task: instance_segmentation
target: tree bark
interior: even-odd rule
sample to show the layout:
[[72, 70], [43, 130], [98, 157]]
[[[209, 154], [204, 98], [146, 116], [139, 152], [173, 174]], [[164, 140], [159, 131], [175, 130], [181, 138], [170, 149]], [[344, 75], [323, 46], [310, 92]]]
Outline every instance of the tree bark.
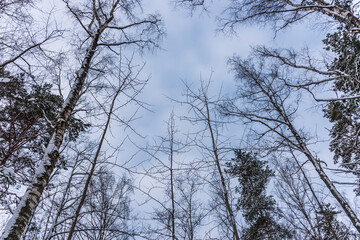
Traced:
[[1, 238], [3, 240], [16, 240], [20, 239], [24, 231], [40, 200], [40, 198], [44, 189], [47, 185], [59, 157], [59, 149], [61, 146], [66, 129], [66, 123], [77, 103], [90, 67], [91, 62], [97, 47], [101, 31], [99, 30], [94, 36], [90, 45], [86, 52], [86, 56], [82, 62], [82, 66], [76, 73], [76, 78], [69, 94], [57, 118], [54, 132], [39, 165], [34, 177], [33, 182], [28, 188], [20, 201], [12, 217], [8, 222], [4, 232]]

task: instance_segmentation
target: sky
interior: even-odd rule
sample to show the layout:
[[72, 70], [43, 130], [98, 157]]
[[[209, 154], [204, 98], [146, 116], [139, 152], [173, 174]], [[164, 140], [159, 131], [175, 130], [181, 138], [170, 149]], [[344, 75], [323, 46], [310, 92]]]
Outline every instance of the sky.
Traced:
[[[152, 124], [151, 129], [147, 128], [144, 131], [148, 130], [158, 132], [164, 127], [163, 121], [167, 119], [171, 111], [177, 104], [169, 100], [168, 97], [180, 99], [184, 88], [183, 81], [197, 85], [200, 79], [207, 80], [211, 77], [214, 89], [218, 89], [222, 86], [225, 92], [233, 87], [233, 80], [226, 63], [228, 58], [235, 54], [244, 56], [248, 54], [250, 49], [250, 44], [264, 44], [269, 40], [269, 36], [266, 31], [262, 31], [258, 29], [247, 28], [240, 38], [224, 36], [224, 34], [216, 32], [217, 22], [215, 21], [216, 13], [215, 9], [219, 9], [224, 6], [218, 6], [209, 9], [209, 13], [194, 12], [192, 17], [187, 9], [177, 8], [163, 0], [151, 1], [151, 6], [159, 11], [164, 20], [167, 35], [161, 45], [162, 49], [156, 51], [154, 54], [148, 53], [143, 56], [143, 60], [146, 61], [145, 74], [151, 75], [151, 79], [143, 95], [144, 100], [152, 104], [154, 113], [147, 116], [143, 118], [146, 123], [148, 116], [152, 119]], [[144, 9], [147, 9], [146, 3], [144, 1]], [[152, 135], [151, 131], [148, 135]]]
[[[223, 95], [234, 95], [235, 82], [226, 60], [235, 55], [245, 58], [249, 56], [252, 47], [259, 45], [265, 45], [271, 47], [289, 47], [302, 48], [309, 45], [312, 49], [322, 48], [321, 40], [325, 34], [312, 26], [301, 24], [279, 32], [275, 35], [270, 26], [242, 25], [238, 26], [236, 35], [217, 31], [219, 24], [217, 20], [226, 6], [224, 1], [217, 1], [209, 6], [208, 12], [196, 11], [191, 15], [187, 9], [177, 7], [164, 0], [156, 0], [152, 1], [144, 1], [144, 9], [149, 9], [148, 12], [158, 11], [163, 18], [167, 35], [164, 39], [159, 50], [154, 53], [145, 53], [139, 61], [147, 62], [142, 74], [152, 76], [141, 97], [143, 101], [152, 105], [151, 112], [144, 111], [139, 114], [140, 118], [137, 122], [137, 130], [147, 137], [147, 141], [166, 132], [165, 122], [173, 109], [176, 115], [187, 115], [186, 110], [168, 98], [182, 100], [182, 94], [184, 90], [184, 81], [191, 84], [197, 89], [200, 79], [205, 80], [211, 79], [210, 95], [217, 95], [221, 87]], [[241, 128], [232, 132], [242, 132]], [[238, 141], [239, 136], [235, 136], [234, 141]]]

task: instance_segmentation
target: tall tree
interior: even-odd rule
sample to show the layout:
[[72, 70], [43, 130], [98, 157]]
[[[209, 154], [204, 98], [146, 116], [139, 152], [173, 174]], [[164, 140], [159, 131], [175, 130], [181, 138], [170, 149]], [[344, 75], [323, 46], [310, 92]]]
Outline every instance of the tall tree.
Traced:
[[93, 177], [89, 186], [89, 192], [92, 194], [87, 197], [83, 206], [84, 210], [80, 220], [79, 219], [73, 236], [77, 238], [100, 240], [112, 239], [127, 240], [136, 235], [136, 230], [131, 228], [129, 224], [131, 211], [130, 205], [131, 201], [130, 197], [133, 190], [131, 180], [124, 176], [118, 178], [104, 166], [101, 166]]
[[[142, 69], [142, 65], [137, 70], [132, 64], [130, 59], [129, 62], [123, 63], [120, 56], [120, 66], [118, 69], [117, 83], [111, 81], [105, 101], [110, 103], [109, 107], [104, 105], [100, 106], [105, 109], [102, 115], [106, 116], [105, 122], [99, 142], [96, 151], [90, 164], [91, 166], [88, 173], [77, 208], [75, 212], [73, 221], [67, 237], [68, 240], [72, 239], [82, 207], [84, 204], [90, 186], [91, 180], [100, 164], [101, 163], [100, 158], [101, 150], [105, 144], [107, 134], [110, 128], [111, 120], [115, 118], [121, 119], [121, 124], [129, 125], [129, 124], [124, 117], [120, 118], [117, 114], [117, 111], [128, 104], [130, 104], [137, 101], [137, 97], [141, 92], [148, 80], [140, 80], [138, 77]], [[121, 97], [126, 102], [117, 107], [117, 104]]]
[[239, 184], [236, 188], [236, 190], [240, 195], [238, 200], [237, 207], [243, 211], [243, 215], [249, 227], [243, 230], [242, 239], [256, 240], [265, 239], [291, 239], [291, 231], [283, 224], [279, 223], [279, 219], [281, 218], [281, 210], [276, 206], [276, 202], [272, 196], [267, 195], [266, 190], [267, 185], [269, 184], [270, 178], [274, 176], [274, 172], [269, 167], [265, 161], [261, 161], [253, 152], [245, 152], [241, 150], [235, 150], [235, 157], [228, 164], [227, 172], [238, 179]]
[[[0, 143], [0, 161], [1, 201], [6, 202], [9, 207], [14, 203], [7, 198], [14, 194], [8, 191], [10, 186], [26, 186], [30, 184], [32, 175], [33, 175], [38, 164], [38, 159], [43, 153], [43, 149], [48, 144], [56, 117], [60, 108], [63, 103], [63, 99], [52, 92], [52, 85], [48, 84], [40, 85], [32, 83], [25, 74], [20, 74], [16, 76], [12, 76], [8, 71], [1, 71], [0, 94], [1, 101], [0, 114], [0, 134], [1, 138]], [[68, 127], [70, 130], [65, 137], [69, 141], [75, 141], [81, 132], [85, 131], [90, 126], [72, 115], [69, 119]]]
[[217, 211], [217, 216], [225, 233], [222, 234], [230, 239], [240, 240], [237, 220], [236, 222], [236, 212], [234, 208], [228, 176], [224, 170], [224, 165], [225, 157], [228, 152], [228, 148], [226, 140], [222, 139], [221, 129], [224, 124], [219, 115], [216, 109], [216, 105], [220, 99], [209, 97], [209, 88], [211, 81], [205, 81], [201, 80], [201, 86], [197, 91], [192, 89], [189, 85], [185, 84], [186, 91], [184, 95], [187, 101], [181, 102], [189, 107], [189, 111], [193, 114], [182, 118], [193, 124], [201, 127], [200, 130], [197, 130], [193, 141], [196, 147], [198, 147], [203, 153], [205, 165], [209, 168], [206, 170], [212, 172], [211, 186], [215, 193], [215, 199], [213, 199], [214, 207]]
[[342, 222], [338, 216], [339, 212], [338, 213], [329, 201], [333, 201], [328, 197], [328, 191], [323, 186], [313, 183], [305, 165], [300, 163], [295, 154], [283, 161], [283, 157], [281, 153], [279, 156], [272, 156], [272, 160], [276, 166], [277, 170], [276, 187], [278, 193], [277, 195], [281, 202], [283, 210], [283, 217], [286, 221], [294, 230], [294, 237], [297, 239], [320, 239], [318, 240], [333, 239], [341, 240], [350, 239], [356, 239], [356, 235]]
[[[233, 58], [230, 63], [232, 64], [236, 79], [242, 83], [238, 90], [238, 97], [230, 100], [222, 106], [222, 110], [225, 115], [240, 117], [246, 123], [257, 123], [259, 128], [253, 131], [255, 137], [259, 142], [265, 140], [266, 149], [272, 151], [276, 150], [281, 151], [300, 152], [312, 165], [320, 178], [351, 221], [356, 229], [360, 232], [360, 222], [358, 217], [345, 198], [337, 189], [322, 166], [323, 162], [314, 154], [309, 145], [309, 139], [304, 132], [296, 127], [295, 120], [296, 115], [300, 101], [298, 93], [291, 88], [283, 83], [293, 76], [292, 72], [286, 71], [278, 64], [271, 61], [255, 55], [253, 59], [243, 60], [239, 58]], [[240, 100], [237, 104], [236, 99]]]

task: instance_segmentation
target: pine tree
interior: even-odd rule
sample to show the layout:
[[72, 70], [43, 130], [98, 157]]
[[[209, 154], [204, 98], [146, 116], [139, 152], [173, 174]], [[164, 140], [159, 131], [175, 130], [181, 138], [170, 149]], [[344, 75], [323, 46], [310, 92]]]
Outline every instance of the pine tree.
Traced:
[[[359, 99], [360, 91], [360, 83], [359, 81], [360, 73], [359, 69], [360, 65], [360, 42], [357, 35], [351, 33], [344, 27], [340, 27], [337, 32], [328, 34], [324, 42], [326, 45], [326, 50], [333, 52], [335, 57], [328, 70], [342, 72], [342, 77], [338, 77], [333, 84], [333, 90], [340, 96], [339, 100], [330, 102], [324, 110], [324, 114], [333, 124], [330, 134], [331, 138], [330, 148], [334, 153], [334, 157], [335, 163], [341, 162], [342, 166], [353, 171], [356, 175], [360, 176], [357, 172], [359, 169], [360, 147], [359, 143], [360, 119], [360, 103]], [[360, 195], [360, 188], [354, 190]]]
[[[29, 184], [34, 173], [38, 162], [34, 160], [39, 158], [43, 154], [43, 150], [49, 141], [58, 112], [63, 103], [63, 99], [51, 91], [52, 85], [47, 83], [39, 85], [27, 79], [24, 74], [12, 75], [10, 72], [0, 69], [0, 170], [0, 204], [4, 206], [8, 207], [16, 200], [16, 196], [8, 191], [11, 186], [16, 187]], [[68, 124], [71, 130], [67, 136], [67, 140], [74, 142], [81, 132], [87, 129], [89, 125], [74, 117], [70, 117]], [[58, 165], [63, 165], [64, 158]]]
[[255, 154], [251, 152], [245, 152], [241, 150], [235, 150], [235, 157], [228, 164], [227, 172], [238, 179], [239, 184], [236, 188], [235, 191], [240, 194], [237, 204], [238, 210], [242, 210], [245, 220], [249, 226], [243, 230], [242, 239], [249, 239], [253, 240], [257, 239], [261, 240], [268, 239], [289, 239], [291, 235], [290, 231], [277, 221], [281, 218], [281, 212], [277, 207], [273, 196], [266, 195], [266, 188], [272, 176], [274, 176], [274, 172], [269, 167], [266, 161], [259, 160]]
[[339, 211], [335, 211], [335, 207], [334, 207], [330, 205], [332, 204], [328, 203], [327, 204], [323, 204], [323, 210], [318, 212], [317, 211], [318, 219], [318, 226], [315, 226], [320, 229], [321, 233], [321, 239], [325, 240], [329, 240], [334, 239], [334, 233], [336, 234], [337, 238], [337, 239], [342, 240], [357, 239], [356, 238], [353, 232], [351, 232], [347, 226], [336, 218], [336, 215], [340, 213]]

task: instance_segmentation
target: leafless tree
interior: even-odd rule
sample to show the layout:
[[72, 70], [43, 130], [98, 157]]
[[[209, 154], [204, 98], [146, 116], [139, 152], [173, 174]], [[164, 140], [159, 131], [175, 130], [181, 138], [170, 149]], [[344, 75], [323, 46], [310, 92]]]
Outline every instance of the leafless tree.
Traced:
[[[175, 123], [175, 116], [173, 111], [167, 122], [167, 132], [165, 136], [159, 137], [159, 141], [156, 140], [154, 144], [149, 145], [145, 148], [140, 149], [150, 156], [153, 163], [144, 173], [139, 185], [139, 190], [146, 195], [149, 202], [153, 202], [155, 206], [150, 218], [152, 221], [145, 231], [149, 239], [172, 239], [176, 240], [181, 239], [195, 239], [199, 227], [208, 213], [207, 209], [200, 207], [204, 205], [199, 197], [201, 191], [200, 186], [203, 181], [196, 176], [196, 169], [190, 166], [188, 161], [182, 162], [180, 159], [182, 155], [187, 152], [188, 144], [178, 140], [180, 133]], [[143, 181], [147, 181], [146, 186], [141, 186]]]
[[207, 216], [209, 212], [204, 206], [205, 203], [200, 200], [199, 196], [201, 192], [201, 188], [202, 184], [200, 179], [196, 176], [191, 177], [188, 173], [181, 175], [175, 179], [175, 188], [178, 196], [176, 200], [176, 204], [178, 207], [176, 219], [177, 218], [179, 222], [177, 225], [179, 239], [192, 240], [197, 239], [198, 231], [199, 227], [204, 224], [204, 220]]
[[201, 80], [201, 85], [198, 91], [193, 90], [190, 85], [185, 84], [185, 88], [186, 88], [184, 96], [187, 99], [182, 103], [189, 107], [189, 112], [191, 115], [181, 118], [201, 128], [192, 136], [195, 136], [193, 140], [195, 146], [199, 148], [203, 155], [203, 162], [211, 176], [210, 184], [215, 193], [215, 197], [213, 200], [213, 208], [217, 213], [220, 223], [224, 230], [224, 235], [230, 239], [235, 239], [239, 240], [240, 238], [236, 216], [231, 196], [231, 189], [229, 185], [229, 179], [223, 168], [225, 163], [228, 151], [231, 151], [226, 138], [220, 133], [224, 124], [217, 112], [216, 108], [216, 104], [219, 99], [211, 98], [208, 93], [211, 80], [207, 82]]
[[[359, 32], [360, 22], [358, 8], [358, 2], [354, 1], [338, 0], [340, 1], [322, 0], [299, 1], [295, 0], [254, 0], [229, 0], [223, 16], [221, 17], [222, 28], [233, 28], [240, 23], [255, 22], [259, 24], [266, 25], [273, 24], [278, 29], [282, 29], [311, 15], [326, 16], [338, 23], [345, 24], [350, 31]], [[202, 6], [207, 3], [209, 4], [209, 1], [188, 0], [175, 0], [179, 4], [184, 5], [192, 8]]]
[[[105, 139], [105, 137], [110, 127], [110, 121], [116, 114], [115, 110], [119, 110], [119, 108], [136, 100], [137, 95], [139, 94], [147, 82], [148, 81], [142, 81], [138, 79], [139, 74], [142, 68], [136, 71], [130, 62], [126, 64], [127, 70], [123, 68], [119, 69], [120, 73], [117, 86], [112, 82], [113, 94], [109, 95], [108, 100], [105, 100], [105, 102], [111, 102], [108, 110], [105, 109], [106, 121], [96, 152], [91, 163], [91, 167], [88, 174], [84, 187], [83, 186], [81, 197], [74, 215], [74, 217], [67, 239], [72, 239], [81, 209], [85, 201], [89, 187], [90, 187], [91, 180], [99, 164], [99, 159], [100, 155]], [[128, 102], [122, 103], [119, 107], [115, 106], [122, 94], [128, 97]], [[132, 93], [129, 91], [135, 91]]]
[[104, 166], [103, 166], [98, 169], [98, 173], [92, 178], [89, 188], [89, 194], [83, 206], [84, 210], [81, 217], [78, 222], [77, 227], [74, 232], [73, 238], [80, 239], [97, 239], [101, 240], [112, 239], [128, 239], [133, 238], [136, 234], [135, 229], [131, 229], [129, 225], [130, 219], [130, 200], [131, 202], [130, 194], [132, 194], [132, 182], [124, 176], [118, 179]]
[[[164, 185], [165, 190], [164, 194], [165, 200], [159, 199], [152, 194], [152, 189], [146, 191], [146, 195], [152, 200], [161, 205], [160, 207], [155, 209], [153, 219], [161, 226], [155, 226], [156, 229], [151, 230], [158, 238], [175, 240], [179, 239], [177, 235], [177, 208], [175, 182], [175, 175], [176, 177], [175, 169], [178, 169], [177, 164], [175, 160], [176, 156], [184, 150], [184, 145], [176, 139], [176, 134], [178, 131], [176, 128], [174, 112], [172, 112], [167, 123], [167, 132], [165, 137], [160, 137], [160, 142], [155, 144], [154, 146], [148, 146], [142, 150], [151, 156], [152, 160], [157, 162], [144, 174], [159, 183], [155, 185]], [[163, 159], [168, 158], [168, 161]]]
[[272, 151], [291, 151], [302, 154], [306, 161], [310, 162], [320, 178], [341, 207], [344, 212], [351, 221], [354, 227], [360, 232], [360, 223], [357, 215], [344, 197], [337, 189], [325, 171], [323, 165], [325, 161], [318, 158], [309, 145], [309, 141], [311, 140], [305, 132], [297, 127], [295, 120], [300, 101], [299, 93], [284, 84], [282, 80], [291, 78], [291, 73], [282, 70], [278, 65], [273, 62], [268, 62], [261, 58], [254, 57], [253, 59], [243, 60], [239, 58], [233, 58], [230, 62], [235, 74], [236, 78], [239, 82], [237, 97], [228, 101], [221, 106], [222, 114], [239, 118], [246, 124], [256, 124], [257, 128], [253, 128], [253, 133], [254, 140], [258, 143], [265, 143], [264, 149]]
[[[314, 183], [309, 176], [304, 165], [301, 165], [296, 156], [292, 154], [289, 159], [281, 154], [280, 156], [272, 157], [277, 168], [278, 176], [276, 183], [277, 195], [283, 204], [284, 220], [285, 218], [295, 231], [293, 235], [300, 239], [356, 239], [355, 234], [343, 223], [335, 216], [339, 213], [332, 209], [331, 204], [327, 201], [328, 191], [324, 187]], [[287, 158], [285, 162], [281, 157]]]
[[[37, 61], [41, 59], [43, 60], [50, 56], [53, 51], [48, 46], [55, 41], [60, 40], [64, 30], [58, 28], [55, 23], [52, 22], [51, 18], [52, 12], [48, 13], [37, 8], [35, 3], [31, 0], [5, 0], [0, 2], [0, 13], [1, 17], [0, 22], [1, 26], [0, 43], [1, 54], [0, 69], [4, 70], [5, 69], [14, 73], [25, 73], [37, 82], [42, 81], [42, 79], [33, 72], [35, 65], [39, 66], [45, 64]], [[45, 21], [37, 21], [40, 20], [32, 16], [35, 11], [39, 18], [44, 15], [46, 19]]]

